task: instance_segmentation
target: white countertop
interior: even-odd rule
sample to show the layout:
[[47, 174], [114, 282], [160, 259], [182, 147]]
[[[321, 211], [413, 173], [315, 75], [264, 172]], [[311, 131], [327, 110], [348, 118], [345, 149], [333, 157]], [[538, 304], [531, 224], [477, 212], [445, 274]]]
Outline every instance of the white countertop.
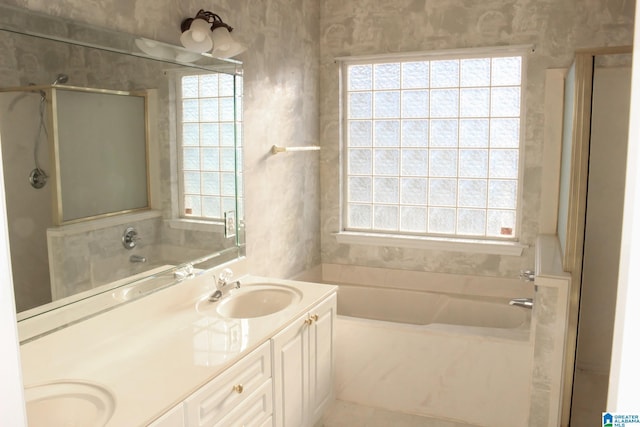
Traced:
[[196, 303], [215, 289], [211, 274], [206, 273], [160, 291], [22, 345], [21, 352], [24, 383], [26, 387], [43, 383], [62, 380], [79, 380], [100, 384], [112, 392], [116, 399], [115, 412], [106, 426], [142, 426], [148, 424], [278, 332], [292, 321], [306, 313], [313, 305], [335, 292], [335, 286], [245, 275], [240, 278], [243, 288], [260, 283], [274, 283], [295, 287], [303, 293], [300, 302], [272, 315], [247, 319], [230, 319], [217, 316], [214, 309], [210, 311], [211, 315], [203, 315], [195, 309]]

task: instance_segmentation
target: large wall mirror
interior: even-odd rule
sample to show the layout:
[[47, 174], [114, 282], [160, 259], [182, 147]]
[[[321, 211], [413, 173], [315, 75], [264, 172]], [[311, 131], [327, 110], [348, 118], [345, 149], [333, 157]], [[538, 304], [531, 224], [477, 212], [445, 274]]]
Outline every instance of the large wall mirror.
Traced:
[[[0, 132], [14, 287], [19, 320], [108, 292], [133, 281], [164, 276], [173, 281], [173, 272], [195, 263], [195, 267], [208, 268], [244, 254], [244, 231], [242, 192], [242, 71], [240, 62], [197, 55], [174, 46], [0, 5]], [[106, 122], [93, 122], [95, 117], [107, 118]]]

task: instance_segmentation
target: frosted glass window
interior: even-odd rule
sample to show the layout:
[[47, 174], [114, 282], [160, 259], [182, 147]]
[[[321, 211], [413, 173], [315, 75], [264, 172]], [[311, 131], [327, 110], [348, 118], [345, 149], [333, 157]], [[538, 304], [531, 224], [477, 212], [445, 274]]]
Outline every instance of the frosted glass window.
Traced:
[[349, 90], [352, 91], [365, 90], [369, 90], [372, 88], [372, 84], [373, 74], [371, 65], [357, 65], [349, 67]]
[[453, 179], [429, 179], [429, 205], [436, 206], [455, 206], [457, 199], [457, 180]]
[[458, 160], [458, 150], [446, 150], [431, 150], [429, 162], [430, 176], [439, 177], [456, 177], [458, 174], [457, 166]]
[[372, 98], [371, 93], [361, 93], [358, 92], [350, 94], [349, 99], [349, 112], [350, 118], [354, 119], [363, 118], [371, 118], [372, 114]]
[[518, 179], [518, 150], [490, 150], [490, 178], [507, 178]]
[[474, 147], [485, 148], [489, 146], [489, 119], [461, 119], [459, 123], [459, 145], [461, 148], [468, 147]]
[[431, 120], [431, 126], [430, 147], [454, 147], [458, 146], [458, 131], [459, 129], [458, 120]]
[[369, 175], [372, 173], [372, 149], [355, 149], [349, 151], [349, 174], [358, 175], [364, 174]]
[[374, 175], [390, 175], [397, 176], [399, 171], [399, 166], [400, 160], [399, 155], [400, 151], [391, 149], [376, 149], [374, 152]]
[[401, 178], [401, 204], [406, 205], [427, 205], [427, 179], [421, 178]]
[[458, 207], [464, 207], [485, 208], [487, 205], [487, 189], [485, 180], [478, 180], [462, 179], [458, 181], [459, 188], [458, 191], [459, 196], [458, 203]]
[[197, 148], [184, 148], [183, 151], [183, 170], [193, 170], [197, 171], [200, 170], [200, 150]]
[[[216, 123], [200, 123], [199, 127], [200, 131], [200, 145], [205, 146], [218, 146], [220, 142], [219, 133], [219, 125]], [[183, 143], [184, 146], [184, 140]]]
[[492, 58], [492, 86], [521, 86], [521, 57], [504, 57], [502, 58]]
[[491, 93], [491, 115], [494, 117], [520, 117], [520, 87], [499, 87], [497, 88], [492, 88]]
[[406, 89], [419, 88], [425, 88], [429, 87], [429, 61], [422, 61], [420, 62], [406, 62], [402, 64], [402, 87]]
[[375, 205], [374, 208], [374, 228], [382, 230], [398, 230], [398, 207], [394, 206]]
[[459, 87], [459, 60], [442, 60], [440, 61], [431, 61], [431, 80], [430, 85], [432, 88], [449, 87]]
[[460, 152], [459, 176], [467, 178], [487, 178], [488, 174], [488, 154], [487, 150], [477, 149], [462, 149]]
[[235, 91], [241, 92], [240, 83], [241, 79], [231, 75], [211, 73], [180, 77], [180, 93], [182, 105], [180, 124], [181, 128], [180, 173], [181, 216], [219, 220], [224, 217], [224, 211], [236, 209], [236, 160], [236, 156], [240, 154], [236, 149], [236, 144], [241, 116]]
[[183, 142], [183, 146], [198, 146], [200, 137], [199, 134], [199, 125], [196, 123], [185, 123], [183, 126], [183, 136], [182, 140]]
[[402, 94], [402, 118], [425, 118], [429, 116], [429, 92], [425, 90], [421, 91], [404, 91]]
[[372, 226], [372, 205], [365, 205], [351, 204], [351, 202], [348, 206], [348, 219], [350, 224], [354, 227], [362, 229], [370, 229]]
[[218, 83], [219, 79], [217, 74], [206, 74], [199, 77], [195, 76], [189, 76], [188, 78], [194, 77], [199, 85], [199, 93], [191, 93], [188, 95], [186, 95], [183, 90], [183, 96], [198, 97], [218, 97]]
[[378, 147], [398, 147], [400, 144], [400, 120], [390, 121], [386, 120], [384, 121], [375, 121], [375, 132], [374, 145]]
[[402, 120], [402, 126], [401, 143], [402, 147], [428, 147], [429, 120]]
[[415, 56], [405, 61], [387, 62], [389, 58], [367, 63], [343, 63], [344, 89], [345, 182], [345, 210], [343, 216], [347, 230], [365, 230], [382, 233], [489, 237], [493, 239], [516, 239], [518, 235], [516, 228], [519, 207], [522, 86], [522, 56], [469, 55], [466, 51], [464, 58], [428, 56]]
[[457, 227], [458, 233], [466, 235], [477, 235], [475, 236], [485, 235], [486, 225], [486, 211], [477, 209], [459, 209], [457, 217]]
[[397, 178], [374, 178], [374, 189], [373, 193], [374, 197], [374, 202], [381, 203], [393, 203], [397, 204], [399, 201], [399, 183]]
[[451, 208], [429, 208], [428, 231], [435, 234], [455, 234], [456, 210]]
[[495, 237], [511, 237], [515, 234], [516, 216], [516, 212], [513, 210], [487, 210], [487, 235]]
[[349, 188], [350, 189], [349, 196], [349, 200], [353, 202], [371, 202], [372, 196], [372, 179], [369, 177], [350, 177], [349, 179], [350, 183]]
[[384, 92], [374, 92], [374, 101], [375, 105], [374, 110], [374, 118], [378, 119], [383, 118], [396, 118], [400, 116], [400, 91], [386, 91]]
[[372, 146], [372, 121], [349, 121], [349, 138], [350, 146], [354, 147], [363, 146]]
[[432, 90], [430, 97], [430, 117], [444, 117], [448, 118], [453, 117], [458, 117], [459, 105], [459, 89], [443, 89], [439, 90]]
[[485, 87], [490, 85], [491, 75], [491, 60], [488, 58], [479, 58], [475, 59], [464, 59], [460, 61], [460, 87]]
[[488, 208], [499, 208], [514, 209], [516, 208], [517, 194], [517, 181], [513, 180], [489, 180], [488, 193]]
[[402, 150], [401, 174], [404, 176], [428, 176], [428, 150], [410, 149], [406, 150]]
[[426, 232], [427, 226], [427, 209], [419, 207], [401, 206], [400, 229], [401, 231], [416, 232]]
[[490, 90], [487, 88], [475, 88], [471, 89], [460, 89], [460, 117], [486, 117], [489, 115], [490, 95]]
[[520, 126], [520, 120], [517, 118], [513, 119], [491, 119], [491, 131], [490, 144], [492, 148], [518, 148], [519, 144]]
[[391, 63], [389, 64], [379, 64], [374, 66], [374, 89], [378, 90], [391, 89], [400, 89], [400, 63]]

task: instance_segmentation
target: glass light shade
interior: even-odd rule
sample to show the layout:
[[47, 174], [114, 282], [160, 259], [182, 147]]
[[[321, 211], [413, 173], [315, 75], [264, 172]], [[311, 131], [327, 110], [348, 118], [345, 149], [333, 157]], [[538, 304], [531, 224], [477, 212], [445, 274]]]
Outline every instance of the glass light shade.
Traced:
[[226, 49], [214, 47], [213, 52], [212, 50], [212, 55], [217, 58], [224, 59], [231, 58], [240, 54], [247, 50], [247, 48], [245, 45], [234, 40], [231, 41], [233, 42], [229, 44]]
[[227, 28], [222, 26], [221, 26], [214, 29], [211, 37], [213, 41], [213, 45], [214, 49], [222, 49], [226, 50], [233, 43], [233, 39], [231, 37]]
[[191, 51], [202, 53], [211, 50], [213, 43], [210, 34], [210, 24], [206, 21], [202, 19], [194, 19], [191, 24], [189, 30], [183, 32], [180, 38], [181, 42], [185, 48]]

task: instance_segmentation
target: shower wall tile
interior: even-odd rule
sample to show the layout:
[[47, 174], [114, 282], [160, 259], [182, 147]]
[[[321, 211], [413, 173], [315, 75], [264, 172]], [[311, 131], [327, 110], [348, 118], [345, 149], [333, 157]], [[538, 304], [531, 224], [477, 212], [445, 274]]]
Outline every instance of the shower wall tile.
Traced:
[[630, 45], [632, 40], [634, 2], [625, 0], [572, 0], [550, 1], [519, 0], [471, 2], [460, 0], [328, 0], [321, 3], [321, 45], [320, 84], [322, 95], [320, 102], [322, 214], [322, 259], [324, 263], [351, 264], [412, 270], [492, 276], [516, 276], [520, 269], [531, 269], [535, 263], [533, 250], [525, 250], [521, 257], [445, 252], [440, 251], [338, 244], [332, 234], [340, 231], [340, 155], [339, 66], [335, 57], [494, 46], [532, 44], [536, 52], [526, 56], [526, 70], [523, 167], [523, 187], [521, 241], [533, 247], [537, 232], [541, 197], [542, 151], [544, 122], [544, 99], [545, 69], [569, 67], [576, 49], [597, 46]]

